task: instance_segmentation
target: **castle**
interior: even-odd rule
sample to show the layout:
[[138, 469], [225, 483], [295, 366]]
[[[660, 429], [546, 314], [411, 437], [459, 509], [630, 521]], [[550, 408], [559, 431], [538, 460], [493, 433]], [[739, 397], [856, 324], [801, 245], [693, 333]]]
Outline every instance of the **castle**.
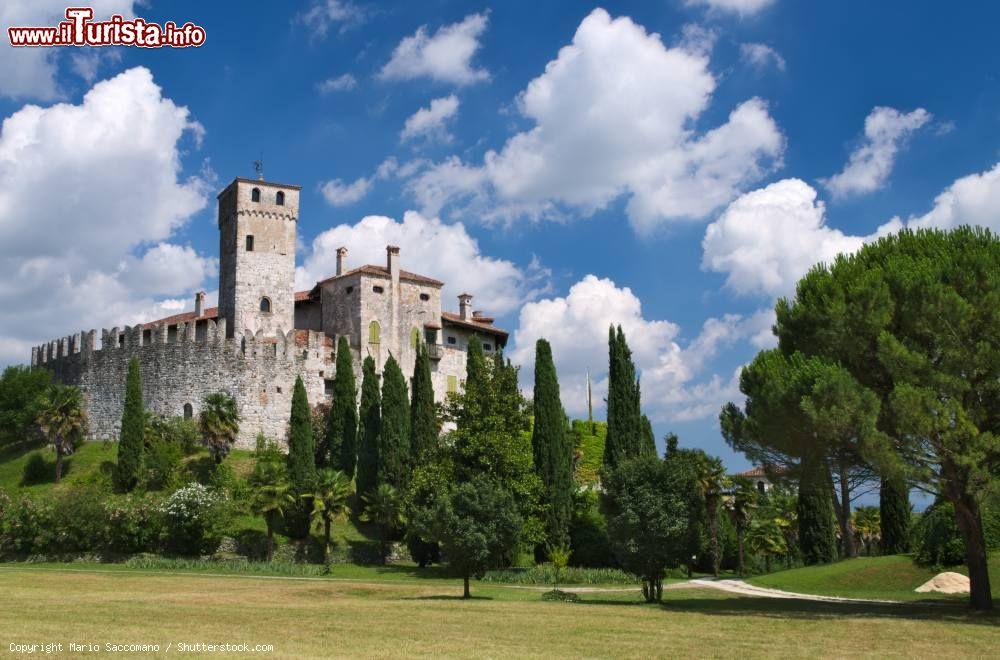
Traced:
[[356, 376], [360, 382], [362, 359], [372, 356], [379, 374], [390, 355], [398, 361], [405, 375], [412, 375], [418, 342], [425, 342], [429, 353], [435, 397], [439, 401], [462, 385], [465, 374], [466, 351], [470, 341], [481, 341], [486, 354], [504, 348], [509, 334], [493, 325], [494, 319], [472, 310], [470, 294], [459, 295], [459, 312], [442, 312], [441, 281], [401, 269], [399, 247], [386, 246], [386, 264], [347, 268], [347, 249], [337, 250], [336, 273], [304, 291], [294, 291], [295, 256], [300, 187], [238, 177], [217, 196], [220, 243], [219, 299], [217, 308], [204, 308], [204, 291], [196, 294], [194, 311], [135, 326], [102, 330], [98, 347], [95, 329], [64, 337], [32, 349], [31, 367], [50, 369], [59, 380], [82, 389], [90, 424], [90, 439], [116, 438], [119, 433], [128, 360], [139, 359], [145, 408], [163, 416], [195, 417], [206, 394], [223, 391], [234, 396], [242, 419], [237, 447], [252, 448], [258, 433], [285, 440], [295, 379], [302, 377], [311, 405], [331, 401], [337, 338], [347, 336]]

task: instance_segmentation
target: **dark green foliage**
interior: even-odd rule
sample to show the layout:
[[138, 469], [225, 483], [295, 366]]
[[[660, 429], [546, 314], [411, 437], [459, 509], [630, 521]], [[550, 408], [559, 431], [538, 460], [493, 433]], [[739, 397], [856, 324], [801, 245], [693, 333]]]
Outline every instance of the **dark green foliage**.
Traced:
[[207, 448], [218, 466], [228, 454], [235, 443], [239, 430], [240, 417], [235, 399], [227, 393], [218, 392], [206, 395], [199, 415], [198, 426], [203, 442]]
[[385, 563], [388, 557], [391, 541], [397, 538], [402, 527], [402, 499], [399, 493], [390, 483], [379, 483], [375, 489], [364, 497], [365, 511], [361, 519], [374, 524], [378, 532], [380, 563]]
[[667, 567], [681, 565], [690, 555], [689, 535], [692, 527], [697, 527], [698, 511], [696, 492], [696, 474], [694, 462], [682, 457], [662, 461], [651, 457], [638, 457], [621, 463], [615, 468], [607, 471], [604, 479], [605, 495], [602, 499], [602, 508], [607, 518], [608, 532], [615, 554], [623, 568], [638, 575], [643, 581], [643, 594], [647, 601], [659, 601], [662, 597], [662, 581]]
[[488, 569], [503, 565], [514, 550], [520, 534], [522, 522], [511, 494], [493, 479], [486, 475], [478, 475], [471, 480], [455, 487], [449, 497], [439, 498], [435, 515], [437, 533], [452, 570], [464, 579], [464, 598], [470, 597], [469, 582], [471, 577], [482, 577]]
[[[298, 498], [313, 492], [316, 484], [315, 447], [312, 432], [312, 419], [306, 391], [302, 380], [299, 376], [294, 384], [289, 425], [287, 467], [288, 481], [293, 495]], [[284, 512], [289, 534], [294, 538], [305, 538], [309, 531], [309, 511], [311, 507], [311, 501], [298, 501]]]
[[410, 411], [406, 380], [395, 358], [390, 355], [383, 368], [381, 430], [379, 439], [377, 480], [379, 484], [388, 484], [398, 489], [402, 488], [406, 483], [411, 466], [409, 441], [410, 437]]
[[573, 420], [571, 425], [574, 447], [575, 481], [581, 485], [587, 485], [596, 484], [599, 480], [599, 471], [602, 465], [607, 429], [607, 422], [602, 422], [583, 420]]
[[657, 457], [655, 435], [650, 421], [644, 413], [641, 417], [642, 438], [640, 450], [640, 455]]
[[[960, 565], [966, 562], [965, 542], [957, 525], [954, 506], [945, 500], [939, 499], [921, 514], [913, 532], [915, 544], [914, 551], [916, 561], [924, 565], [944, 567]], [[1000, 508], [993, 502], [988, 501], [983, 503], [982, 512], [984, 527], [984, 542], [987, 549], [993, 551], [1000, 549]]]
[[598, 507], [598, 498], [596, 492], [588, 489], [575, 495], [573, 516], [570, 528], [570, 545], [572, 552], [570, 563], [575, 566], [598, 567], [611, 567], [617, 565], [607, 533], [607, 524]]
[[608, 420], [608, 430], [603, 461], [606, 468], [613, 469], [623, 461], [638, 456], [642, 452], [643, 432], [640, 408], [640, 391], [634, 363], [623, 332], [620, 326], [616, 329], [612, 326], [609, 330], [609, 385], [607, 402]]
[[51, 373], [45, 369], [32, 369], [22, 366], [10, 366], [5, 368], [0, 379], [0, 449], [10, 445], [29, 444], [38, 440], [39, 436], [36, 421], [44, 400], [46, 391], [51, 381]]
[[806, 565], [832, 562], [836, 557], [836, 543], [834, 525], [834, 516], [831, 491], [824, 473], [824, 464], [820, 456], [808, 454], [802, 459], [797, 510], [799, 541], [803, 560]]
[[114, 474], [116, 486], [121, 490], [126, 492], [132, 490], [139, 482], [142, 475], [145, 425], [145, 415], [142, 398], [142, 386], [138, 358], [132, 358], [129, 362], [126, 382], [124, 406], [119, 440], [117, 461]]
[[912, 508], [909, 501], [909, 494], [906, 485], [897, 478], [883, 477], [881, 481], [879, 505], [881, 535], [880, 542], [880, 549], [883, 554], [900, 554], [909, 551], [910, 521]]
[[143, 482], [146, 488], [153, 490], [162, 490], [177, 486], [180, 475], [182, 455], [181, 445], [162, 438], [155, 438], [148, 442], [144, 454], [144, 464], [145, 468]]
[[214, 553], [229, 522], [231, 512], [222, 493], [198, 484], [190, 484], [170, 495], [164, 502], [162, 509], [164, 518], [163, 548], [169, 554], [195, 556]]
[[565, 546], [569, 541], [569, 531], [573, 507], [573, 495], [575, 488], [573, 478], [573, 437], [566, 427], [566, 419], [561, 402], [558, 381], [549, 343], [543, 339], [539, 339], [536, 344], [533, 403], [534, 407], [534, 423], [532, 435], [532, 445], [535, 469], [542, 483], [543, 489], [542, 501], [546, 508], [545, 519], [545, 528], [547, 543], [553, 546]]
[[433, 385], [431, 378], [430, 361], [426, 345], [418, 342], [413, 376], [410, 409], [410, 452], [412, 464], [416, 465], [423, 453], [438, 445], [439, 425], [435, 409]]
[[324, 447], [327, 463], [343, 471], [347, 476], [353, 478], [357, 464], [359, 427], [357, 405], [357, 390], [349, 344], [346, 335], [338, 338], [333, 400], [326, 428]]
[[420, 461], [414, 468], [404, 496], [404, 513], [407, 522], [405, 540], [413, 560], [422, 566], [440, 561], [439, 545], [436, 540], [434, 517], [439, 499], [447, 496], [454, 482], [454, 467], [451, 453], [448, 447], [437, 445], [424, 452]]
[[356, 488], [359, 496], [364, 496], [373, 492], [377, 485], [379, 466], [379, 438], [381, 431], [381, 398], [378, 377], [376, 373], [374, 360], [370, 356], [365, 358], [362, 369], [363, 374], [359, 415], [360, 422]]

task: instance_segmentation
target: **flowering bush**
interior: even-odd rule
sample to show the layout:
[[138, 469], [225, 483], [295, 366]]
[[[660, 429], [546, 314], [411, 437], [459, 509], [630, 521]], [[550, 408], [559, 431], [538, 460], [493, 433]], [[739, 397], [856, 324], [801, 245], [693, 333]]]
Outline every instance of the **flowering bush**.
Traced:
[[160, 502], [152, 496], [131, 494], [123, 498], [105, 502], [104, 514], [105, 522], [105, 535], [104, 542], [108, 550], [116, 553], [127, 554], [156, 551], [164, 530], [163, 516]]
[[26, 494], [15, 498], [10, 498], [5, 505], [4, 515], [0, 520], [0, 551], [4, 554], [24, 555], [48, 552], [53, 544], [53, 507], [48, 501], [36, 501]]
[[160, 508], [164, 524], [163, 535], [164, 549], [171, 553], [183, 555], [199, 555], [213, 552], [218, 545], [227, 522], [228, 508], [225, 496], [199, 483], [192, 483], [174, 492], [164, 501]]

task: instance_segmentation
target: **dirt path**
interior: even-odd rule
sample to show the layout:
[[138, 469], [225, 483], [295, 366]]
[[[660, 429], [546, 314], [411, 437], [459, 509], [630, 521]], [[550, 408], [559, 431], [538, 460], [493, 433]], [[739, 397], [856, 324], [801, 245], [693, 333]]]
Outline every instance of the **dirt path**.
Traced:
[[665, 588], [675, 589], [692, 588], [707, 588], [716, 589], [740, 595], [770, 598], [791, 599], [825, 602], [863, 603], [899, 604], [899, 601], [866, 599], [858, 599], [797, 593], [755, 586], [742, 580], [728, 579], [699, 578], [669, 585]]

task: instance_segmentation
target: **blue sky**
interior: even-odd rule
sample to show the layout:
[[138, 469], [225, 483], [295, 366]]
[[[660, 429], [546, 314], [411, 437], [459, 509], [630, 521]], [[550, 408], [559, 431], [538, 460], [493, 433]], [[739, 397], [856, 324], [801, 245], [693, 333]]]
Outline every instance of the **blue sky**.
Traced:
[[[35, 343], [84, 328], [121, 325], [191, 307], [194, 290], [215, 291], [218, 243], [213, 195], [235, 176], [253, 176], [251, 162], [263, 155], [267, 179], [302, 185], [299, 284], [328, 275], [336, 246], [349, 245], [351, 262], [381, 260], [386, 242], [401, 243], [403, 266], [448, 280], [447, 296], [469, 287], [477, 304], [513, 333], [509, 353], [522, 364], [530, 386], [531, 348], [538, 335], [552, 339], [568, 411], [581, 415], [586, 371], [602, 393], [608, 321], [622, 322], [637, 354], [648, 409], [658, 436], [674, 429], [684, 442], [721, 455], [733, 470], [747, 466], [720, 438], [716, 418], [720, 404], [739, 397], [734, 375], [769, 340], [769, 310], [810, 264], [902, 226], [1000, 225], [1000, 88], [994, 34], [1000, 10], [990, 3], [715, 0], [584, 3], [554, 2], [213, 2], [105, 0], [93, 3], [98, 14], [116, 11], [154, 21], [196, 22], [208, 32], [204, 47], [180, 50], [131, 48], [27, 53], [0, 46], [0, 227], [0, 257], [9, 276], [0, 297], [9, 313], [0, 322], [0, 363], [23, 362]], [[11, 0], [0, 12], [4, 24], [54, 25], [64, 6], [46, 1]]]

